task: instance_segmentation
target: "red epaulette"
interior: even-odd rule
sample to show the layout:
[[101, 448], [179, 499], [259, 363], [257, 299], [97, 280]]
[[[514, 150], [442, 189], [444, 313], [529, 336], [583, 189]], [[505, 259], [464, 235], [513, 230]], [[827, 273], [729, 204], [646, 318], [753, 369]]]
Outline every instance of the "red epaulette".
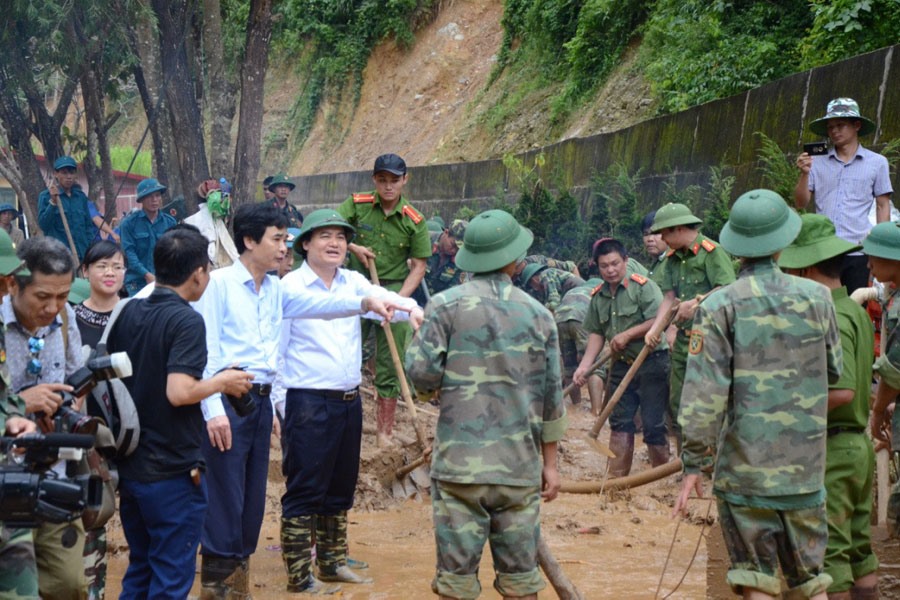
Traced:
[[712, 252], [718, 246], [711, 241], [707, 239], [705, 239], [701, 242], [701, 246], [708, 252]]
[[410, 218], [417, 225], [422, 222], [424, 217], [419, 213], [415, 209], [408, 205], [404, 205], [402, 210], [402, 214]]
[[637, 273], [633, 273], [630, 277], [630, 279], [638, 283], [638, 284], [643, 286], [648, 280], [647, 278]]
[[355, 203], [374, 203], [375, 199], [375, 195], [371, 193], [357, 193], [352, 195], [353, 201]]
[[603, 284], [602, 283], [593, 288], [590, 294], [592, 296], [594, 295], [602, 288]]

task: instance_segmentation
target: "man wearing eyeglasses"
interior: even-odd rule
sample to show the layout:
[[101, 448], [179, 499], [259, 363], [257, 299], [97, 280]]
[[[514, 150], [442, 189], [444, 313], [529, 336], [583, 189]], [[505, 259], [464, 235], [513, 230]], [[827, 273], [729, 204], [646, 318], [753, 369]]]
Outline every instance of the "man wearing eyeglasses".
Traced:
[[[0, 306], [0, 313], [6, 326], [6, 349], [12, 390], [24, 399], [26, 414], [40, 415], [39, 424], [47, 431], [51, 426], [50, 419], [62, 402], [61, 391], [72, 392], [72, 387], [62, 383], [66, 377], [82, 366], [81, 340], [74, 313], [67, 300], [74, 274], [74, 259], [63, 243], [51, 237], [34, 237], [23, 242], [16, 252], [29, 273], [19, 271], [8, 280], [9, 294]], [[85, 585], [83, 562], [84, 532], [82, 523], [80, 519], [68, 524], [43, 524], [33, 532], [41, 597], [60, 599], [83, 597]], [[65, 469], [61, 464], [53, 469]]]

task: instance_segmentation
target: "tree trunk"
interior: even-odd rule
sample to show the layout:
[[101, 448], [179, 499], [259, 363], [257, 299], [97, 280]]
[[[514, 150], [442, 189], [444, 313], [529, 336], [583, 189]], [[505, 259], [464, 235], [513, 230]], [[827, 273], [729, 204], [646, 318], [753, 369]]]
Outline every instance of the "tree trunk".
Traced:
[[[107, 132], [108, 128], [105, 117], [104, 101], [100, 82], [105, 78], [98, 63], [92, 61], [82, 77], [82, 90], [88, 126], [88, 137], [95, 139], [96, 153], [100, 157], [99, 179], [102, 187], [105, 203], [99, 207], [99, 194], [92, 185], [91, 190], [95, 203], [104, 215], [104, 219], [109, 222], [116, 211], [116, 186], [112, 173], [112, 163]], [[93, 162], [93, 151], [89, 154]], [[98, 71], [94, 70], [95, 65]]]
[[247, 28], [247, 39], [245, 55], [241, 70], [241, 97], [239, 123], [235, 152], [235, 166], [233, 205], [237, 206], [241, 204], [253, 202], [257, 176], [260, 166], [261, 134], [263, 111], [264, 82], [268, 64], [268, 48], [271, 35], [271, 17], [273, 0], [251, 0], [250, 10]]
[[138, 19], [132, 31], [132, 44], [135, 52], [140, 59], [140, 64], [134, 69], [135, 79], [144, 108], [153, 145], [154, 175], [165, 185], [174, 190], [184, 189], [179, 168], [175, 168], [176, 154], [171, 127], [171, 120], [162, 87], [169, 84], [162, 75], [159, 42], [155, 24], [146, 19]]
[[202, 37], [209, 84], [208, 92], [206, 96], [206, 112], [210, 121], [210, 162], [212, 174], [216, 177], [225, 177], [233, 181], [233, 164], [231, 158], [231, 127], [235, 112], [235, 86], [225, 67], [222, 37], [222, 26], [221, 9], [219, 0], [204, 0], [204, 13]]
[[183, 1], [151, 0], [158, 21], [160, 37], [160, 51], [162, 71], [168, 79], [164, 87], [172, 122], [173, 136], [181, 178], [181, 189], [169, 189], [171, 198], [184, 195], [187, 211], [190, 215], [198, 209], [193, 186], [210, 177], [203, 135], [203, 124], [195, 93], [195, 79], [189, 67], [186, 43], [190, 17], [189, 5], [193, 2]]

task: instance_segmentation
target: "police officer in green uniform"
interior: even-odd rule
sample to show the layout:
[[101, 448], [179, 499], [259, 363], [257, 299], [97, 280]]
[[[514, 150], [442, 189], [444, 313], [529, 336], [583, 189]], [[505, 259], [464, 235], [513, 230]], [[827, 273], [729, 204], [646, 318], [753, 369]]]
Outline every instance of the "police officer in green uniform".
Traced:
[[[0, 597], [12, 599], [25, 598], [33, 599], [38, 598], [37, 568], [31, 529], [10, 529], [0, 524]], [[36, 431], [35, 422], [24, 418], [25, 408], [24, 402], [19, 397], [9, 393], [10, 378], [5, 351], [5, 325], [0, 330], [0, 428], [6, 435], [15, 436]], [[16, 255], [15, 248], [6, 231], [0, 231], [0, 274], [5, 278], [0, 278], [0, 298], [7, 293], [5, 277], [16, 273], [27, 275], [22, 262]]]
[[[425, 274], [427, 260], [432, 254], [431, 244], [424, 216], [409, 204], [401, 193], [408, 180], [406, 162], [397, 154], [384, 154], [376, 159], [373, 171], [374, 192], [352, 194], [336, 210], [356, 229], [356, 239], [348, 246], [351, 253], [349, 267], [369, 277], [368, 260], [374, 259], [380, 283], [383, 287], [410, 298], [419, 286]], [[385, 445], [391, 442], [397, 401], [400, 394], [400, 384], [389, 352], [385, 334], [380, 326], [375, 326], [376, 342], [376, 358], [375, 381], [377, 399], [376, 420], [379, 445]], [[412, 334], [411, 326], [405, 322], [390, 324], [400, 357], [404, 354]], [[363, 326], [363, 340], [367, 337], [372, 324], [367, 321]]]
[[[654, 325], [663, 320], [676, 299], [681, 301], [674, 321], [678, 331], [672, 353], [669, 393], [669, 406], [677, 445], [680, 452], [680, 429], [676, 419], [681, 399], [690, 332], [699, 297], [716, 288], [735, 281], [734, 269], [730, 256], [699, 231], [701, 220], [694, 215], [686, 205], [670, 202], [659, 209], [654, 218], [652, 231], [661, 233], [663, 241], [670, 247], [665, 260], [652, 277], [659, 285], [664, 295]], [[654, 348], [659, 342], [661, 337], [648, 334], [644, 337], [647, 344]]]

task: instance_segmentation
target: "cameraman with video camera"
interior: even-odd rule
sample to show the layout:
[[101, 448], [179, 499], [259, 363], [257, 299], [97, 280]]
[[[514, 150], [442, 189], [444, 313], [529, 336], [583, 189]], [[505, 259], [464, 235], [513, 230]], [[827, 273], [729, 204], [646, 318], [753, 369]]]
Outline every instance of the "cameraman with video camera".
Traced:
[[[51, 420], [63, 403], [61, 392], [71, 392], [73, 387], [64, 384], [66, 377], [82, 367], [81, 340], [74, 313], [66, 302], [74, 276], [74, 260], [69, 250], [59, 241], [50, 237], [33, 237], [22, 243], [16, 253], [27, 269], [15, 273], [7, 281], [9, 294], [0, 306], [0, 313], [6, 326], [6, 347], [12, 390], [24, 399], [26, 414], [36, 416], [45, 433], [53, 430]], [[81, 518], [68, 523], [43, 523], [34, 530], [34, 544], [41, 598], [80, 600], [86, 594], [83, 562], [84, 530]], [[63, 463], [53, 469], [61, 476], [65, 475]]]
[[[5, 527], [0, 522], [0, 596], [12, 592], [24, 596], [38, 596], [37, 572], [31, 530], [22, 528], [13, 529]], [[10, 393], [10, 373], [5, 358], [5, 327], [0, 327], [0, 432], [10, 436], [19, 436], [36, 431], [36, 425], [31, 421], [23, 417], [25, 407], [21, 399]], [[24, 275], [28, 273], [20, 259], [16, 256], [14, 245], [5, 231], [0, 231], [0, 296], [7, 294], [7, 278], [15, 273]]]

